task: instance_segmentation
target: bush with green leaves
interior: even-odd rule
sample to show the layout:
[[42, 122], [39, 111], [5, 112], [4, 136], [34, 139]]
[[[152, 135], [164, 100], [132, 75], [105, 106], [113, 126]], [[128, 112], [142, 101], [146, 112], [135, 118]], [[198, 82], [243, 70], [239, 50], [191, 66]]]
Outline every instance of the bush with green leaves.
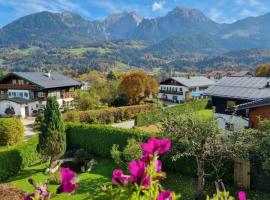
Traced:
[[65, 122], [77, 122], [93, 124], [109, 124], [127, 120], [134, 118], [136, 114], [143, 112], [145, 112], [153, 109], [153, 105], [147, 104], [149, 105], [137, 105], [133, 106], [117, 107], [113, 107], [100, 109], [96, 110], [80, 111], [74, 111], [66, 113], [63, 114], [63, 118]]
[[135, 118], [135, 122], [136, 126], [142, 126], [154, 124], [161, 122], [164, 120], [165, 113], [173, 113], [174, 115], [178, 115], [186, 112], [197, 111], [207, 108], [209, 108], [209, 100], [205, 99], [201, 99], [203, 100], [197, 100], [191, 101], [186, 103], [173, 106], [169, 107], [142, 113], [137, 114]]
[[22, 121], [18, 118], [3, 118], [1, 119], [0, 120], [0, 146], [13, 145], [23, 140], [24, 134], [24, 127]]
[[132, 138], [130, 139], [128, 139], [126, 147], [125, 146], [122, 152], [119, 149], [119, 145], [115, 144], [113, 146], [111, 150], [111, 155], [116, 164], [121, 165], [127, 166], [128, 163], [133, 160], [139, 160], [141, 157], [143, 153], [141, 149], [141, 141], [137, 141], [136, 139]]
[[33, 164], [39, 161], [40, 159], [40, 155], [36, 150], [36, 149], [38, 142], [38, 138], [33, 138], [28, 141], [24, 142], [23, 142], [11, 147], [4, 147], [0, 148], [0, 182], [12, 176], [17, 174], [20, 170]]

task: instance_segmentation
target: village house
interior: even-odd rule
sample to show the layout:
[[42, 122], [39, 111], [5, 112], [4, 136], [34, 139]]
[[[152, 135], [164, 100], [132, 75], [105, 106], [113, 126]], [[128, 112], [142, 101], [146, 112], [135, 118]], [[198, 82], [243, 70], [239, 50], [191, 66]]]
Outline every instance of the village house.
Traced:
[[7, 75], [0, 80], [0, 116], [12, 115], [19, 116], [23, 118], [29, 116], [36, 115], [45, 108], [47, 99], [49, 97], [55, 97], [60, 105], [60, 109], [69, 108], [73, 108], [74, 93], [75, 89], [80, 88], [82, 84], [72, 79], [55, 72], [50, 73], [34, 72], [14, 72]]
[[191, 76], [187, 76], [189, 77], [174, 77], [167, 79], [164, 81], [160, 83], [160, 91], [158, 95], [158, 98], [163, 100], [172, 102], [176, 103], [180, 103], [193, 99], [199, 99], [204, 98], [204, 91], [210, 86], [214, 85], [216, 83], [215, 82], [205, 77]]
[[216, 111], [215, 115], [219, 118], [221, 125], [225, 128], [232, 123], [237, 124], [240, 126], [248, 127], [249, 123], [248, 114], [245, 109], [238, 109], [234, 116], [233, 114], [234, 107], [238, 105], [243, 104], [267, 97], [270, 97], [270, 88], [269, 79], [264, 77], [225, 77], [219, 81], [213, 86], [209, 88], [205, 91], [205, 95], [209, 96], [212, 100], [212, 104]]
[[236, 111], [240, 111], [245, 110], [248, 116], [249, 120], [249, 127], [253, 128], [257, 128], [259, 124], [260, 120], [265, 119], [270, 119], [270, 97], [266, 98], [265, 98], [250, 102], [236, 106], [235, 109]]
[[209, 79], [217, 81], [225, 77], [251, 77], [252, 75], [253, 74], [249, 71], [245, 70], [246, 71], [236, 71], [238, 72], [234, 71], [212, 71], [207, 74], [207, 76]]

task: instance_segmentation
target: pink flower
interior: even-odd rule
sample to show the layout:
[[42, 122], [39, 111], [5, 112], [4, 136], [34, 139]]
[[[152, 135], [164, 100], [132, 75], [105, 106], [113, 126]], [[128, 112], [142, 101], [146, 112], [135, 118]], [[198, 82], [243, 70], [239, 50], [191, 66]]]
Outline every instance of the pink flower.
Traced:
[[172, 192], [168, 190], [166, 191], [162, 191], [164, 192], [160, 193], [157, 199], [158, 200], [172, 200]]
[[[150, 166], [151, 158], [154, 158], [150, 155], [152, 154], [145, 154], [141, 157], [140, 161], [143, 161], [148, 168], [149, 164]], [[162, 164], [161, 160], [156, 159], [155, 162], [156, 168], [156, 172], [161, 172], [162, 170]]]
[[162, 171], [162, 162], [160, 160], [156, 160], [155, 165], [156, 163], [156, 172], [158, 172], [158, 173]]
[[135, 183], [142, 186], [147, 187], [150, 185], [150, 181], [151, 181], [149, 176], [147, 175], [146, 170], [146, 164], [142, 161], [133, 161], [129, 163], [129, 169], [131, 176], [130, 178], [131, 182]]
[[120, 185], [118, 184], [122, 183], [126, 185], [129, 183], [130, 177], [131, 176], [124, 175], [122, 170], [118, 170], [116, 168], [113, 172], [113, 176], [112, 181], [115, 185]]
[[159, 139], [152, 137], [145, 143], [141, 145], [143, 151], [148, 154], [163, 154], [170, 150], [171, 146], [171, 141], [167, 139]]
[[57, 193], [70, 193], [74, 192], [77, 187], [76, 183], [75, 182], [75, 173], [71, 170], [68, 168], [61, 168], [61, 184], [57, 190]]
[[241, 190], [238, 194], [238, 196], [239, 200], [246, 200], [246, 193], [242, 191]]

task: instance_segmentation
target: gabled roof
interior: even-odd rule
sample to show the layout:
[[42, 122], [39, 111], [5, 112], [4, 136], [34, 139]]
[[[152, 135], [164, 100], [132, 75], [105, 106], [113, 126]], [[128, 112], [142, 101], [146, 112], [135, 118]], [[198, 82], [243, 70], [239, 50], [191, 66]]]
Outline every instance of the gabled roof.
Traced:
[[252, 76], [251, 72], [249, 71], [238, 71], [240, 72], [236, 72], [231, 75], [231, 76], [238, 77], [248, 76]]
[[45, 75], [45, 73], [41, 72], [14, 72], [10, 74], [12, 75], [13, 74], [14, 75], [22, 78], [27, 80], [32, 83], [37, 85], [44, 89], [55, 88], [65, 87], [72, 86], [79, 86], [82, 85], [78, 82], [70, 78], [60, 74], [56, 72], [52, 72], [50, 73], [50, 77]]
[[246, 109], [259, 107], [266, 106], [270, 105], [270, 97], [265, 98], [261, 99], [246, 103], [238, 105], [234, 108], [237, 110], [242, 110]]
[[254, 100], [262, 98], [270, 97], [270, 88], [268, 87], [267, 86], [269, 79], [264, 77], [225, 77], [217, 82], [216, 85], [210, 87], [206, 90], [204, 94], [210, 96], [220, 97], [231, 98], [239, 99]]
[[199, 76], [195, 77], [194, 75], [194, 77], [190, 76], [191, 77], [174, 77], [170, 78], [172, 79], [179, 83], [188, 87], [206, 86], [214, 85], [215, 83], [215, 82], [205, 77]]

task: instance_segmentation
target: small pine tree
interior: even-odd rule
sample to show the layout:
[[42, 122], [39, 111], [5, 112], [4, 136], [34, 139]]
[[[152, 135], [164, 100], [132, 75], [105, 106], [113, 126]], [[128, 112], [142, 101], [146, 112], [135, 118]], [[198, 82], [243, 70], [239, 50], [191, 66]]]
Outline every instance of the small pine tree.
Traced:
[[61, 157], [64, 153], [66, 148], [66, 137], [64, 129], [64, 125], [62, 119], [61, 114], [59, 110], [59, 105], [55, 98], [51, 97], [49, 97], [47, 101], [47, 104], [44, 113], [44, 119], [42, 123], [41, 124], [41, 132], [39, 136], [39, 142], [38, 149], [41, 154], [45, 157], [49, 158], [50, 162], [50, 165], [57, 159]]

